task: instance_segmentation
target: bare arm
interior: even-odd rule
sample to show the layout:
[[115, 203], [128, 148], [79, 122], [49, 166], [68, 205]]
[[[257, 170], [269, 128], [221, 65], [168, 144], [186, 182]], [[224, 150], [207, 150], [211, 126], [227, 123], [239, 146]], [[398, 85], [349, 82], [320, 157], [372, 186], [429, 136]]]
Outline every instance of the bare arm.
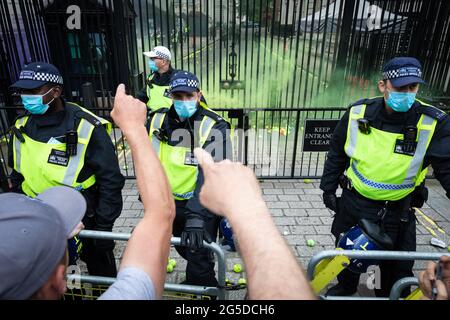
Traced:
[[200, 193], [200, 202], [210, 210], [227, 218], [230, 222], [238, 241], [240, 251], [247, 271], [250, 299], [314, 299], [315, 297], [307, 280], [302, 270], [291, 251], [281, 236], [272, 219], [261, 194], [261, 190], [252, 171], [241, 164], [225, 160], [219, 163], [214, 163], [210, 155], [203, 150], [196, 148], [195, 153], [204, 172], [205, 182]]
[[159, 299], [162, 295], [165, 278], [167, 261], [169, 255], [172, 224], [175, 214], [175, 206], [167, 179], [159, 160], [153, 150], [144, 125], [146, 117], [146, 106], [138, 100], [126, 95], [124, 85], [119, 85], [115, 99], [114, 108], [111, 115], [115, 122], [123, 131], [130, 146], [135, 167], [138, 187], [144, 207], [144, 217], [137, 225], [126, 247], [120, 268], [129, 267], [136, 267], [146, 272], [152, 280], [155, 287], [156, 294]]

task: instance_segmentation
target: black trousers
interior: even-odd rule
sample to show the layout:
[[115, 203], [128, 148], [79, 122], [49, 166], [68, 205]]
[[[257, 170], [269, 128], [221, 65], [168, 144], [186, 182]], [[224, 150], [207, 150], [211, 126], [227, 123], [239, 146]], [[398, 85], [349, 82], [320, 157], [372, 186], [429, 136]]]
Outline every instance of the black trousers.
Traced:
[[103, 242], [107, 241], [110, 242], [109, 247], [104, 247], [104, 242], [102, 245], [98, 245], [98, 240], [90, 239], [83, 239], [83, 249], [80, 258], [87, 264], [87, 268], [90, 275], [109, 277], [117, 277], [117, 269], [114, 255], [113, 251], [114, 247], [114, 241], [110, 240], [102, 240]]
[[[340, 234], [345, 232], [358, 223], [361, 218], [365, 218], [377, 222], [379, 210], [384, 206], [374, 202], [360, 197], [348, 190], [344, 190], [340, 202], [340, 208], [334, 219], [331, 230], [336, 239], [336, 244]], [[400, 219], [402, 208], [389, 207], [383, 220], [385, 231], [391, 238], [394, 243], [394, 250], [399, 251], [416, 251], [416, 223], [414, 213], [410, 214], [407, 222], [402, 222]], [[376, 295], [380, 297], [387, 297], [394, 283], [401, 278], [414, 276], [412, 270], [415, 261], [394, 261], [384, 260], [380, 262], [381, 280], [381, 289], [375, 289]], [[349, 289], [355, 291], [359, 283], [360, 274], [357, 274], [345, 269], [338, 276], [339, 283]], [[408, 290], [404, 290], [402, 296], [408, 295]]]
[[[218, 282], [215, 276], [214, 265], [214, 255], [211, 250], [204, 248], [194, 251], [192, 251], [184, 247], [179, 246], [175, 246], [175, 248], [180, 255], [187, 260], [186, 275], [186, 284], [209, 286], [217, 286]], [[185, 225], [186, 221], [185, 206], [187, 201], [176, 201], [176, 216], [173, 225], [173, 235], [176, 237], [180, 237]], [[220, 218], [216, 215], [206, 218], [205, 224], [205, 228], [213, 241], [216, 241]]]

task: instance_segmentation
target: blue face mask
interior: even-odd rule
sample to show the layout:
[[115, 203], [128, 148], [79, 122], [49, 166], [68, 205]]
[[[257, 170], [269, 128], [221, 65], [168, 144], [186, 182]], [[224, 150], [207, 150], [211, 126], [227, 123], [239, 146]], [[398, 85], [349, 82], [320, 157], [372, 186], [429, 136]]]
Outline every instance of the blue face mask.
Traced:
[[397, 92], [393, 91], [388, 91], [389, 95], [386, 101], [387, 105], [397, 112], [407, 112], [412, 106], [415, 100], [416, 94], [416, 93]]
[[42, 95], [21, 95], [22, 102], [24, 106], [24, 108], [32, 114], [41, 115], [46, 113], [49, 107], [49, 104], [53, 102], [53, 98], [48, 104], [44, 104], [43, 101], [43, 97], [49, 93], [53, 88]]
[[184, 101], [178, 100], [174, 100], [174, 106], [176, 111], [178, 115], [181, 119], [185, 119], [190, 117], [196, 112], [197, 108], [197, 101], [195, 100]]
[[158, 66], [157, 68], [156, 64], [154, 60], [149, 60], [149, 61], [148, 65], [150, 69], [153, 72], [157, 72], [158, 70]]

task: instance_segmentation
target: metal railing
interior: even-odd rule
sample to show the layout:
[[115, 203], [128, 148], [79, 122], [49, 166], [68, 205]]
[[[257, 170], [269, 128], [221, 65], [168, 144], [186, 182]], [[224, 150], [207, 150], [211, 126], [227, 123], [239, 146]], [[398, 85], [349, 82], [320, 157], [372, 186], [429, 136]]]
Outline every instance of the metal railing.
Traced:
[[[345, 256], [350, 259], [381, 260], [399, 260], [403, 261], [408, 260], [426, 260], [437, 261], [441, 256], [445, 255], [450, 257], [450, 253], [422, 252], [400, 251], [368, 251], [346, 250], [325, 250], [314, 255], [309, 261], [307, 269], [307, 276], [309, 280], [313, 280], [316, 267], [322, 260], [336, 257], [337, 256]], [[386, 300], [386, 298], [368, 297], [345, 297], [337, 296], [339, 297], [319, 296], [323, 299], [338, 300]], [[407, 278], [408, 279], [398, 283], [396, 283], [395, 291], [391, 292], [392, 297], [398, 299], [402, 289], [409, 285], [414, 285], [411, 279]]]
[[417, 286], [419, 285], [419, 281], [417, 278], [413, 277], [407, 277], [401, 279], [394, 283], [391, 290], [389, 298], [391, 300], [398, 300], [401, 298], [401, 294], [403, 290], [412, 286]]
[[[217, 256], [218, 268], [218, 287], [210, 287], [190, 285], [167, 283], [163, 284], [166, 291], [170, 291], [200, 295], [206, 295], [217, 296], [217, 298], [221, 300], [226, 299], [225, 283], [226, 275], [226, 259], [223, 250], [215, 242], [209, 243], [203, 242], [204, 247], [211, 250]], [[85, 238], [111, 240], [124, 241], [128, 241], [131, 236], [129, 233], [121, 233], [100, 231], [88, 230], [82, 230], [79, 235], [80, 238]], [[79, 281], [82, 283], [87, 283], [103, 285], [109, 285], [113, 284], [116, 278], [95, 276], [71, 274], [67, 276], [69, 281]], [[172, 237], [171, 244], [175, 246], [179, 246], [181, 241], [179, 237]]]

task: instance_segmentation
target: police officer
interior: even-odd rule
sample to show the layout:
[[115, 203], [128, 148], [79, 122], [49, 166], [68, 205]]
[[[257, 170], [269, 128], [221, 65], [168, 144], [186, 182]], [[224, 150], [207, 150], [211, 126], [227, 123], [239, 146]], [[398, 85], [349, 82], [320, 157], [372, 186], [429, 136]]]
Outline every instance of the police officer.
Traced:
[[201, 147], [210, 152], [216, 161], [230, 158], [231, 148], [230, 131], [230, 124], [206, 106], [201, 100], [200, 83], [194, 74], [182, 70], [173, 75], [170, 86], [170, 93], [174, 103], [170, 108], [160, 109], [150, 115], [147, 124], [149, 135], [154, 149], [161, 161], [169, 180], [176, 203], [176, 216], [173, 226], [173, 235], [181, 238], [181, 247], [175, 247], [179, 254], [187, 260], [186, 279], [183, 283], [195, 285], [217, 286], [218, 282], [215, 277], [213, 253], [203, 247], [203, 240], [210, 242], [216, 240], [220, 219], [202, 206], [199, 200], [199, 192], [204, 180], [203, 174], [193, 153], [194, 147]]
[[137, 98], [146, 104], [151, 111], [154, 111], [160, 108], [170, 108], [172, 101], [169, 95], [168, 90], [170, 80], [175, 70], [171, 66], [171, 52], [165, 47], [161, 46], [157, 46], [152, 50], [143, 54], [149, 58], [149, 68], [151, 73], [147, 79], [145, 88], [137, 94]]
[[[383, 80], [378, 81], [378, 87], [383, 96], [359, 101], [351, 105], [338, 124], [334, 132], [321, 181], [320, 188], [324, 191], [323, 198], [326, 207], [336, 212], [331, 231], [336, 238], [356, 224], [362, 217], [380, 223], [394, 243], [394, 250], [416, 251], [416, 229], [414, 212], [410, 207], [420, 207], [427, 198], [424, 182], [428, 166], [432, 165], [435, 176], [444, 188], [450, 199], [450, 118], [442, 111], [417, 99], [416, 95], [422, 81], [422, 67], [417, 59], [410, 57], [397, 57], [387, 62], [383, 69]], [[380, 264], [381, 276], [381, 289], [375, 291], [378, 296], [388, 296], [392, 285], [401, 278], [412, 276], [413, 261], [385, 261]], [[338, 275], [339, 283], [328, 291], [327, 295], [351, 295], [356, 292], [360, 276], [345, 270]], [[343, 188], [342, 198], [335, 197], [338, 184]]]
[[[11, 177], [12, 183], [12, 191], [25, 193], [29, 196], [34, 197], [53, 186], [63, 185], [72, 187], [81, 192], [87, 200], [88, 207], [83, 222], [87, 229], [111, 231], [116, 218], [120, 215], [122, 208], [122, 198], [121, 193], [124, 183], [124, 178], [120, 171], [112, 142], [108, 132], [112, 128], [110, 123], [76, 104], [65, 101], [62, 96], [63, 79], [58, 69], [51, 64], [40, 62], [27, 64], [22, 70], [18, 81], [12, 85], [20, 95], [27, 114], [18, 118], [11, 129], [12, 137], [9, 149], [9, 166], [13, 169]], [[87, 263], [88, 272], [92, 275], [115, 277], [117, 272], [113, 250], [115, 241], [84, 239], [81, 258]]]

